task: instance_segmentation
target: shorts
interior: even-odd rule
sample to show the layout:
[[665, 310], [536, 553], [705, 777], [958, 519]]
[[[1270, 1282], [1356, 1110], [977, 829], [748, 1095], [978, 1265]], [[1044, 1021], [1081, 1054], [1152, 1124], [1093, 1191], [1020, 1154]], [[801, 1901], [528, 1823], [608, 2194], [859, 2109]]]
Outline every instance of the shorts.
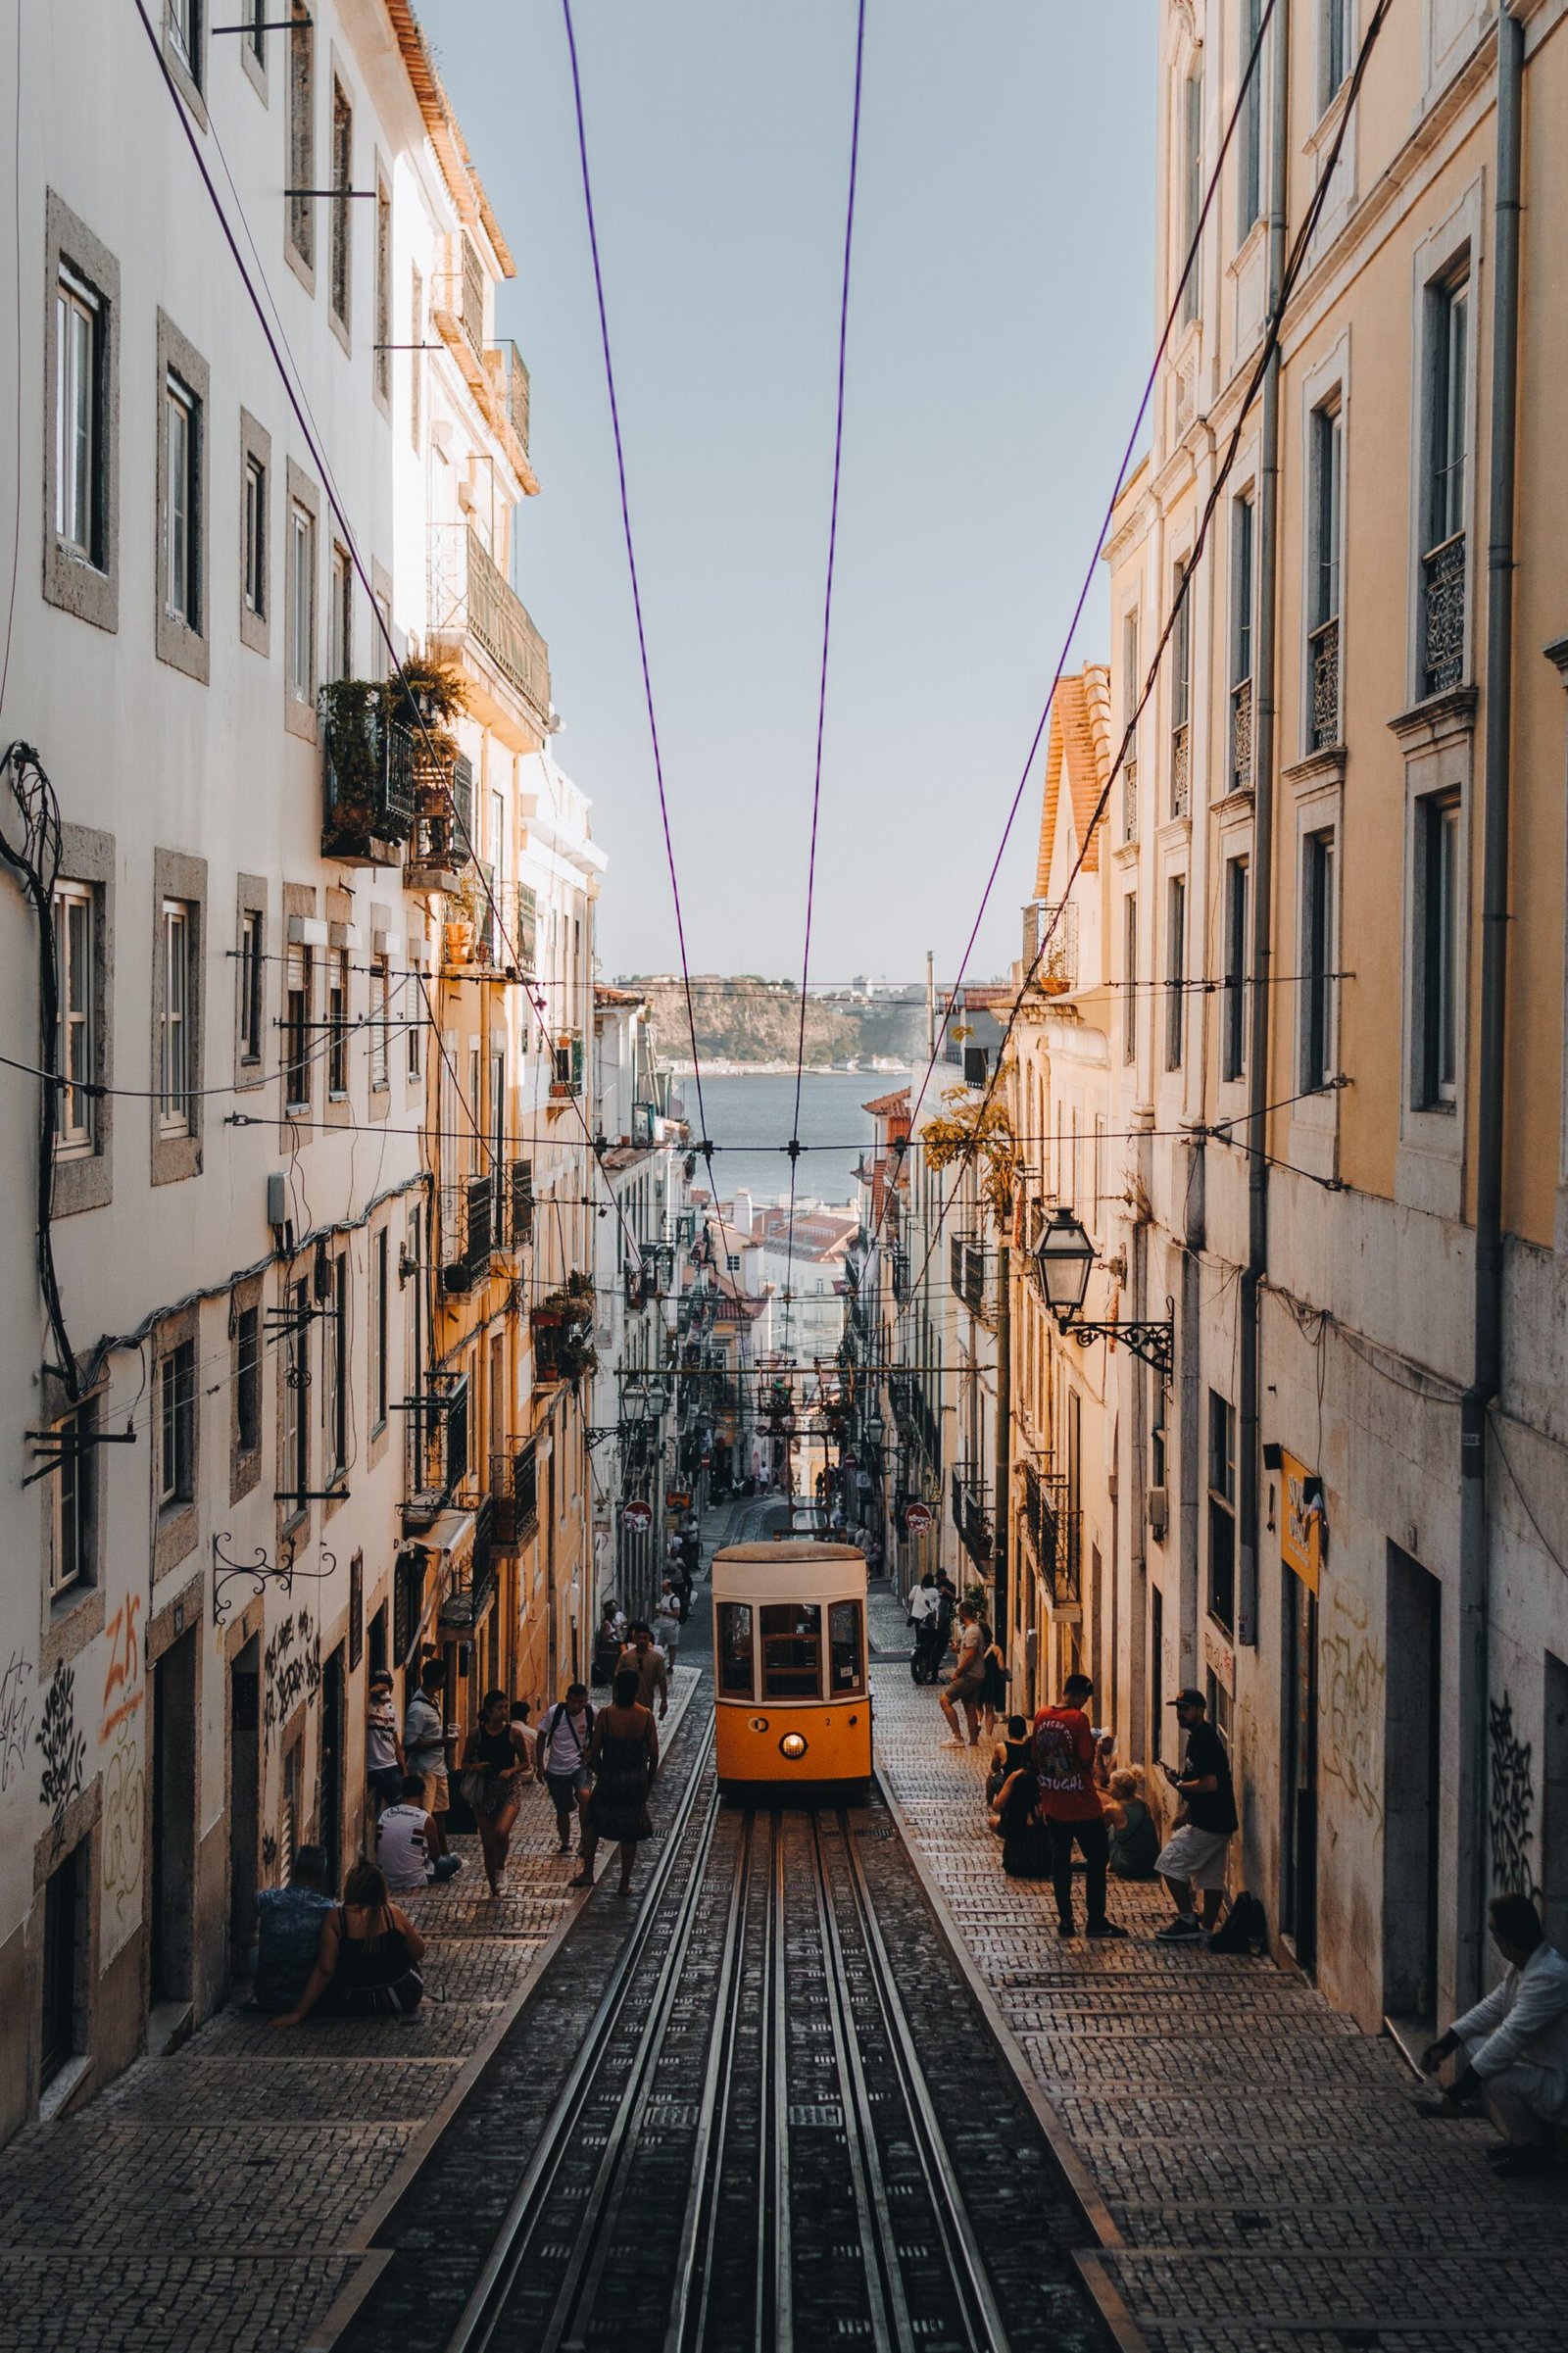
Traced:
[[557, 1813], [564, 1815], [570, 1812], [574, 1797], [585, 1795], [592, 1786], [592, 1777], [584, 1764], [565, 1774], [547, 1772], [545, 1778], [549, 1793]]
[[450, 1796], [448, 1776], [445, 1770], [423, 1775], [424, 1790], [423, 1800], [427, 1813], [440, 1814], [450, 1811]]
[[398, 1804], [402, 1797], [403, 1772], [396, 1766], [368, 1769], [367, 1786], [383, 1806]]
[[1223, 1890], [1226, 1883], [1226, 1857], [1233, 1833], [1208, 1832], [1190, 1824], [1176, 1829], [1157, 1856], [1154, 1867], [1162, 1877], [1192, 1884], [1203, 1890]]
[[966, 1706], [978, 1706], [982, 1703], [983, 1676], [979, 1673], [973, 1673], [954, 1678], [947, 1687], [947, 1695], [953, 1702]]

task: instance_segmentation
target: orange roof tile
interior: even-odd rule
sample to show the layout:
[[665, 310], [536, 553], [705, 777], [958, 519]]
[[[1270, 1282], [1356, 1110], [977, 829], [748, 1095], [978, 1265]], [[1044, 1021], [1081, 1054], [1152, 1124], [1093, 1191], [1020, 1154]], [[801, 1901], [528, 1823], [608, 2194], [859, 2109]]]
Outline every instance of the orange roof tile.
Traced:
[[1073, 831], [1085, 871], [1098, 871], [1102, 817], [1097, 821], [1096, 809], [1110, 772], [1112, 757], [1109, 673], [1107, 665], [1091, 663], [1079, 674], [1061, 677], [1054, 700], [1047, 755], [1035, 890], [1037, 898], [1049, 899], [1052, 887], [1052, 865], [1063, 771], [1065, 767]]
[[862, 1104], [862, 1110], [875, 1117], [892, 1117], [907, 1112], [909, 1105], [909, 1092], [906, 1087]]

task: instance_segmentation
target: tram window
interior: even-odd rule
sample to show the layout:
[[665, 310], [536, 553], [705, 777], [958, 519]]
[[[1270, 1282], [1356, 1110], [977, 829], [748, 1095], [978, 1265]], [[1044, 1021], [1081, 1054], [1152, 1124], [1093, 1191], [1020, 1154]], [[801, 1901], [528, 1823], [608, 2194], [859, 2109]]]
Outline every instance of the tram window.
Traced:
[[843, 1696], [863, 1691], [862, 1663], [862, 1610], [859, 1601], [833, 1602], [829, 1609], [830, 1674], [829, 1696]]
[[762, 1660], [762, 1696], [767, 1699], [813, 1699], [821, 1697], [821, 1612], [817, 1603], [789, 1603], [763, 1605], [760, 1610]]
[[753, 1691], [753, 1610], [750, 1604], [720, 1603], [719, 1608], [719, 1689], [724, 1695], [750, 1697]]

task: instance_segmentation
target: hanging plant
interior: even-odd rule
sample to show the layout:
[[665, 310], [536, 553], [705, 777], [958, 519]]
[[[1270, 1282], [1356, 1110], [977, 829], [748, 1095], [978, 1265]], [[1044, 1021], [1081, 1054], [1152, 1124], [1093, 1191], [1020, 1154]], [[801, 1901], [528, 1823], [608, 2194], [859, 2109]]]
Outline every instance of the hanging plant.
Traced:
[[1023, 1160], [1005, 1109], [994, 1097], [976, 1105], [962, 1087], [947, 1091], [943, 1101], [953, 1108], [928, 1120], [921, 1133], [928, 1167], [939, 1170], [956, 1163], [973, 1163], [981, 1200], [1000, 1230], [1005, 1232], [1010, 1224], [1014, 1195]]
[[413, 656], [403, 662], [399, 671], [385, 682], [390, 715], [416, 732], [421, 724], [432, 731], [449, 728], [468, 711], [468, 690], [463, 674], [457, 663]]

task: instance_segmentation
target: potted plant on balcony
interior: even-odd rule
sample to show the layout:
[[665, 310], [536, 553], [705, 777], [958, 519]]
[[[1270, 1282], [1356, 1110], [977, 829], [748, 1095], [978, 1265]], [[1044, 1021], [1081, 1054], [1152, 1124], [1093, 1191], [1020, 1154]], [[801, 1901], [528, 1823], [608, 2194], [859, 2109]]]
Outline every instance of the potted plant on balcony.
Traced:
[[372, 844], [400, 840], [408, 828], [389, 792], [387, 717], [383, 686], [375, 680], [341, 679], [322, 686], [318, 706], [324, 770], [323, 852], [359, 858], [368, 855]]
[[532, 1310], [530, 1321], [534, 1340], [537, 1373], [541, 1380], [564, 1380], [575, 1388], [582, 1378], [597, 1370], [598, 1360], [593, 1339], [594, 1292], [591, 1275], [573, 1269], [563, 1286], [545, 1296]]
[[480, 913], [477, 880], [472, 868], [466, 868], [460, 875], [456, 890], [449, 895], [444, 929], [445, 959], [448, 965], [467, 965], [472, 959]]

